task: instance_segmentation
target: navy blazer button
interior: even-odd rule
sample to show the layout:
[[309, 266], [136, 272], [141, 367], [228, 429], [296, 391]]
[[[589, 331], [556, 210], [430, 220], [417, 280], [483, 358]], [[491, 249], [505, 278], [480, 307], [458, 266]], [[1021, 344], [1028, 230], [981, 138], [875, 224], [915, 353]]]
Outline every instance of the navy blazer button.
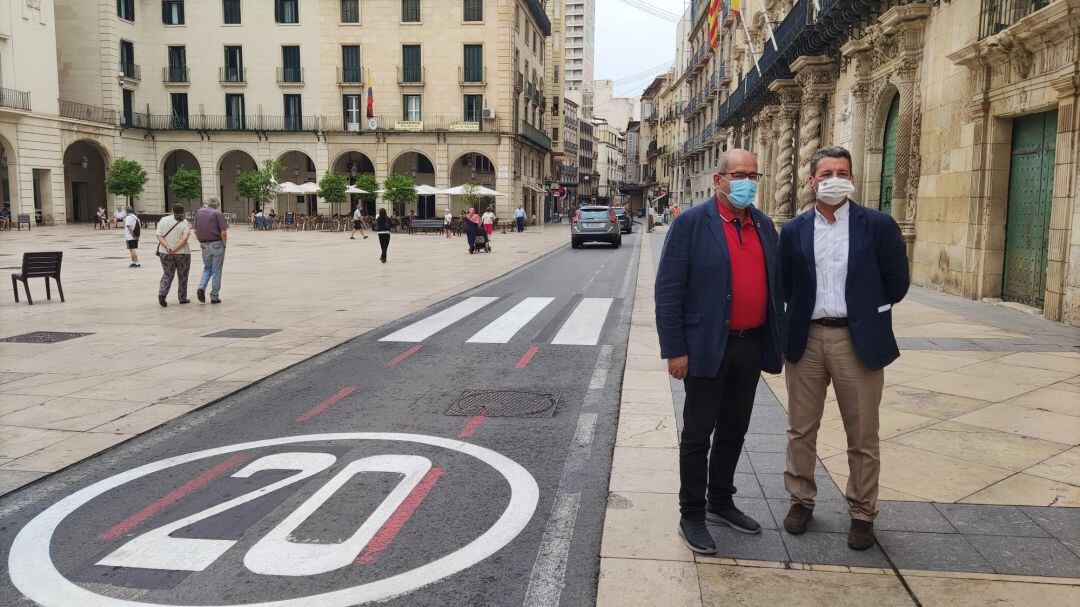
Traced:
[[732, 300], [732, 295], [730, 294], [729, 293], [726, 297], [727, 300]]
[[730, 326], [730, 320], [725, 320], [725, 326]]

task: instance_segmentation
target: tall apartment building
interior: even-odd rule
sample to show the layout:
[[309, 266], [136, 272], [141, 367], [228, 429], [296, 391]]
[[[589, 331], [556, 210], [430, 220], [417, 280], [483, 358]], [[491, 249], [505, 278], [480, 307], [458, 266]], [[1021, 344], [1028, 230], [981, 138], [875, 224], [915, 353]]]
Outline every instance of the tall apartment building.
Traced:
[[596, 13], [595, 0], [565, 0], [565, 11], [564, 24], [566, 39], [565, 61], [566, 65], [566, 89], [582, 91], [583, 99], [582, 111], [586, 119], [591, 119], [593, 115], [593, 96], [592, 85], [594, 78], [595, 44], [595, 29]]
[[[545, 120], [546, 42], [551, 27], [542, 0], [304, 0], [163, 2], [42, 0], [42, 15], [56, 3], [55, 21], [44, 28], [54, 33], [59, 79], [57, 92], [33, 96], [43, 107], [60, 98], [58, 113], [76, 121], [55, 144], [64, 160], [53, 165], [52, 190], [39, 196], [55, 221], [86, 219], [98, 205], [114, 206], [104, 194], [104, 168], [120, 155], [140, 162], [152, 178], [136, 204], [138, 210], [164, 211], [171, 199], [165, 183], [179, 167], [201, 171], [204, 194], [221, 194], [226, 211], [244, 212], [249, 205], [236, 194], [235, 176], [273, 158], [285, 163], [284, 179], [296, 182], [316, 181], [331, 168], [351, 177], [372, 173], [379, 181], [396, 172], [413, 175], [418, 183], [444, 188], [472, 181], [510, 195], [496, 199], [500, 216], [519, 204], [541, 216], [551, 145]], [[5, 155], [17, 157], [21, 178], [13, 207], [31, 209], [29, 149], [24, 153], [8, 140], [3, 142]], [[310, 197], [279, 202], [303, 212], [329, 212], [327, 204]], [[428, 198], [406, 208], [423, 216], [435, 215], [435, 200]], [[19, 45], [44, 44], [42, 37], [17, 31]], [[41, 73], [56, 73], [51, 65], [39, 65]], [[369, 117], [368, 87], [374, 96]]]
[[551, 33], [546, 42], [547, 58], [546, 64], [547, 76], [545, 80], [546, 90], [545, 94], [550, 103], [547, 109], [548, 114], [546, 119], [551, 139], [550, 174], [555, 182], [562, 182], [560, 176], [564, 162], [564, 142], [567, 135], [563, 126], [563, 110], [562, 101], [564, 97], [566, 84], [565, 71], [566, 67], [565, 52], [566, 54], [563, 0], [553, 0], [546, 5], [546, 12], [551, 24]]
[[596, 202], [600, 204], [615, 205], [620, 205], [624, 203], [622, 188], [625, 178], [625, 162], [624, 155], [626, 138], [624, 132], [600, 117], [592, 120], [596, 144], [596, 170], [598, 174], [597, 195]]

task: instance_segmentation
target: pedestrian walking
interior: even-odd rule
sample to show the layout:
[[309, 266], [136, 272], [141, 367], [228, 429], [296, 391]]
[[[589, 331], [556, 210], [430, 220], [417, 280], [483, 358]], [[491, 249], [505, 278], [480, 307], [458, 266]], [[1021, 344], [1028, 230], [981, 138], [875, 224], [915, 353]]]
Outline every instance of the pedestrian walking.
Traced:
[[350, 239], [355, 239], [356, 232], [359, 231], [364, 240], [369, 237], [363, 232], [363, 216], [361, 207], [358, 205], [354, 211], [352, 216], [353, 222], [353, 228], [351, 236], [350, 234]]
[[484, 231], [489, 242], [493, 233], [494, 225], [496, 218], [495, 214], [492, 208], [488, 207], [487, 211], [481, 216]]
[[726, 525], [745, 533], [760, 533], [761, 525], [736, 507], [732, 498], [736, 491], [734, 475], [753, 409], [755, 394], [761, 371], [780, 372], [783, 328], [782, 290], [777, 264], [777, 231], [768, 216], [752, 206], [760, 173], [753, 153], [735, 148], [723, 153], [712, 176], [716, 196], [680, 215], [672, 224], [662, 254], [655, 284], [655, 312], [662, 357], [667, 359], [670, 376], [685, 383], [684, 424], [680, 440], [680, 534], [691, 551], [702, 554], [716, 553], [716, 544], [706, 527], [706, 522]]
[[444, 229], [445, 237], [448, 239], [452, 237], [452, 233], [453, 215], [448, 207], [444, 216]]
[[205, 288], [211, 286], [210, 300], [212, 304], [221, 303], [220, 294], [223, 267], [228, 235], [228, 220], [220, 211], [220, 199], [216, 196], [209, 196], [206, 201], [206, 205], [199, 209], [194, 216], [195, 232], [200, 245], [204, 267], [197, 292], [198, 301], [205, 303]]
[[890, 215], [861, 206], [848, 198], [854, 191], [850, 152], [841, 147], [825, 147], [811, 156], [809, 185], [816, 193], [815, 207], [784, 224], [780, 240], [780, 266], [785, 298], [787, 335], [785, 377], [788, 394], [788, 438], [785, 481], [791, 504], [783, 526], [790, 534], [804, 534], [813, 514], [817, 489], [815, 480], [816, 442], [828, 385], [832, 383], [847, 439], [848, 478], [846, 493], [851, 520], [847, 543], [851, 549], [864, 550], [874, 545], [873, 522], [877, 514], [879, 464], [879, 410], [884, 380], [884, 367], [900, 356], [891, 325], [891, 307], [903, 299], [909, 287], [908, 258], [899, 227]]
[[173, 203], [172, 214], [161, 218], [157, 224], [156, 237], [158, 242], [157, 255], [161, 262], [163, 273], [159, 288], [158, 301], [163, 308], [167, 306], [166, 298], [170, 290], [175, 275], [178, 279], [177, 292], [179, 304], [191, 303], [187, 296], [187, 289], [191, 259], [189, 243], [192, 229], [185, 217], [185, 207], [180, 203]]
[[476, 246], [475, 242], [478, 232], [480, 231], [481, 217], [477, 215], [474, 208], [470, 207], [464, 219], [464, 224], [466, 231], [466, 236], [470, 254], [474, 253]]
[[387, 252], [390, 240], [390, 234], [392, 225], [385, 208], [380, 208], [375, 223], [375, 230], [378, 235], [381, 249], [381, 255], [380, 260], [383, 264], [387, 262]]
[[517, 210], [515, 210], [515, 219], [517, 231], [518, 233], [522, 233], [525, 227], [526, 213], [523, 206], [519, 206]]
[[141, 268], [137, 252], [141, 230], [141, 223], [135, 214], [132, 206], [128, 205], [125, 209], [125, 215], [123, 219], [125, 244], [129, 252], [131, 262], [129, 268]]

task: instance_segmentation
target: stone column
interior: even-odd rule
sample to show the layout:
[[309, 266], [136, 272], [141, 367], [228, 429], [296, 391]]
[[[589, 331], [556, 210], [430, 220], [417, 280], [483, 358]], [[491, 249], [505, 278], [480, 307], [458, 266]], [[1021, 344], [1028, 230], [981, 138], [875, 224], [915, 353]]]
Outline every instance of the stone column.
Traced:
[[1058, 115], [1054, 181], [1050, 223], [1044, 316], [1049, 319], [1063, 321], [1073, 325], [1080, 325], [1080, 264], [1068, 262], [1080, 258], [1080, 239], [1077, 232], [1080, 228], [1080, 214], [1078, 166], [1080, 162], [1080, 147], [1076, 144], [1080, 133], [1080, 78], [1069, 74], [1053, 80], [1051, 84], [1058, 95]]
[[777, 135], [776, 144], [776, 153], [772, 210], [770, 214], [777, 223], [781, 224], [794, 215], [793, 195], [796, 187], [793, 181], [795, 170], [795, 121], [798, 116], [801, 94], [801, 89], [798, 83], [789, 79], [778, 79], [769, 84], [770, 90], [778, 94], [781, 103], [776, 114], [775, 127]]
[[840, 48], [842, 55], [850, 61], [855, 73], [855, 80], [851, 88], [852, 100], [849, 119], [852, 137], [849, 146], [852, 157], [852, 168], [855, 190], [853, 198], [860, 202], [865, 200], [864, 189], [867, 182], [866, 167], [867, 148], [868, 110], [870, 83], [871, 57], [872, 43], [869, 36], [862, 39], [850, 41]]
[[822, 145], [822, 127], [824, 110], [835, 86], [836, 75], [834, 61], [828, 56], [801, 56], [791, 66], [792, 71], [796, 73], [796, 79], [802, 88], [800, 118], [798, 170], [798, 200], [800, 213], [814, 203], [815, 195], [807, 183], [810, 176], [809, 159]]

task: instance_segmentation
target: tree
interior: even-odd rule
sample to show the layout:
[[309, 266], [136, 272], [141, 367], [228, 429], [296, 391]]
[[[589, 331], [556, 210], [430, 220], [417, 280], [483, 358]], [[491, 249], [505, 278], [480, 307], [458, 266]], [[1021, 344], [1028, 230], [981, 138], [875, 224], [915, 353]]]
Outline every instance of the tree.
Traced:
[[403, 174], [396, 174], [388, 177], [383, 184], [384, 193], [383, 198], [396, 205], [403, 205], [410, 202], [414, 202], [417, 196], [415, 182], [411, 176]]
[[480, 200], [480, 198], [477, 192], [479, 188], [476, 184], [467, 183], [462, 186], [462, 203], [464, 208], [476, 208]]
[[319, 184], [319, 190], [316, 194], [336, 209], [336, 205], [345, 202], [347, 195], [347, 190], [348, 184], [343, 174], [332, 170], [325, 173]]
[[202, 193], [201, 180], [201, 176], [198, 171], [180, 168], [169, 178], [169, 189], [175, 197], [189, 202], [194, 199], [200, 199]]
[[147, 174], [139, 162], [119, 157], [110, 168], [106, 177], [106, 189], [110, 194], [128, 197], [128, 205], [133, 205], [133, 199], [141, 194], [148, 179]]
[[236, 183], [238, 193], [242, 197], [250, 199], [260, 208], [269, 202], [275, 199], [278, 194], [279, 188], [277, 181], [278, 177], [283, 171], [283, 165], [277, 160], [270, 159], [265, 161], [262, 169], [242, 173], [237, 176]]
[[366, 174], [358, 177], [356, 181], [356, 187], [368, 193], [359, 195], [361, 200], [365, 205], [376, 201], [378, 196], [377, 192], [381, 187], [374, 175]]

